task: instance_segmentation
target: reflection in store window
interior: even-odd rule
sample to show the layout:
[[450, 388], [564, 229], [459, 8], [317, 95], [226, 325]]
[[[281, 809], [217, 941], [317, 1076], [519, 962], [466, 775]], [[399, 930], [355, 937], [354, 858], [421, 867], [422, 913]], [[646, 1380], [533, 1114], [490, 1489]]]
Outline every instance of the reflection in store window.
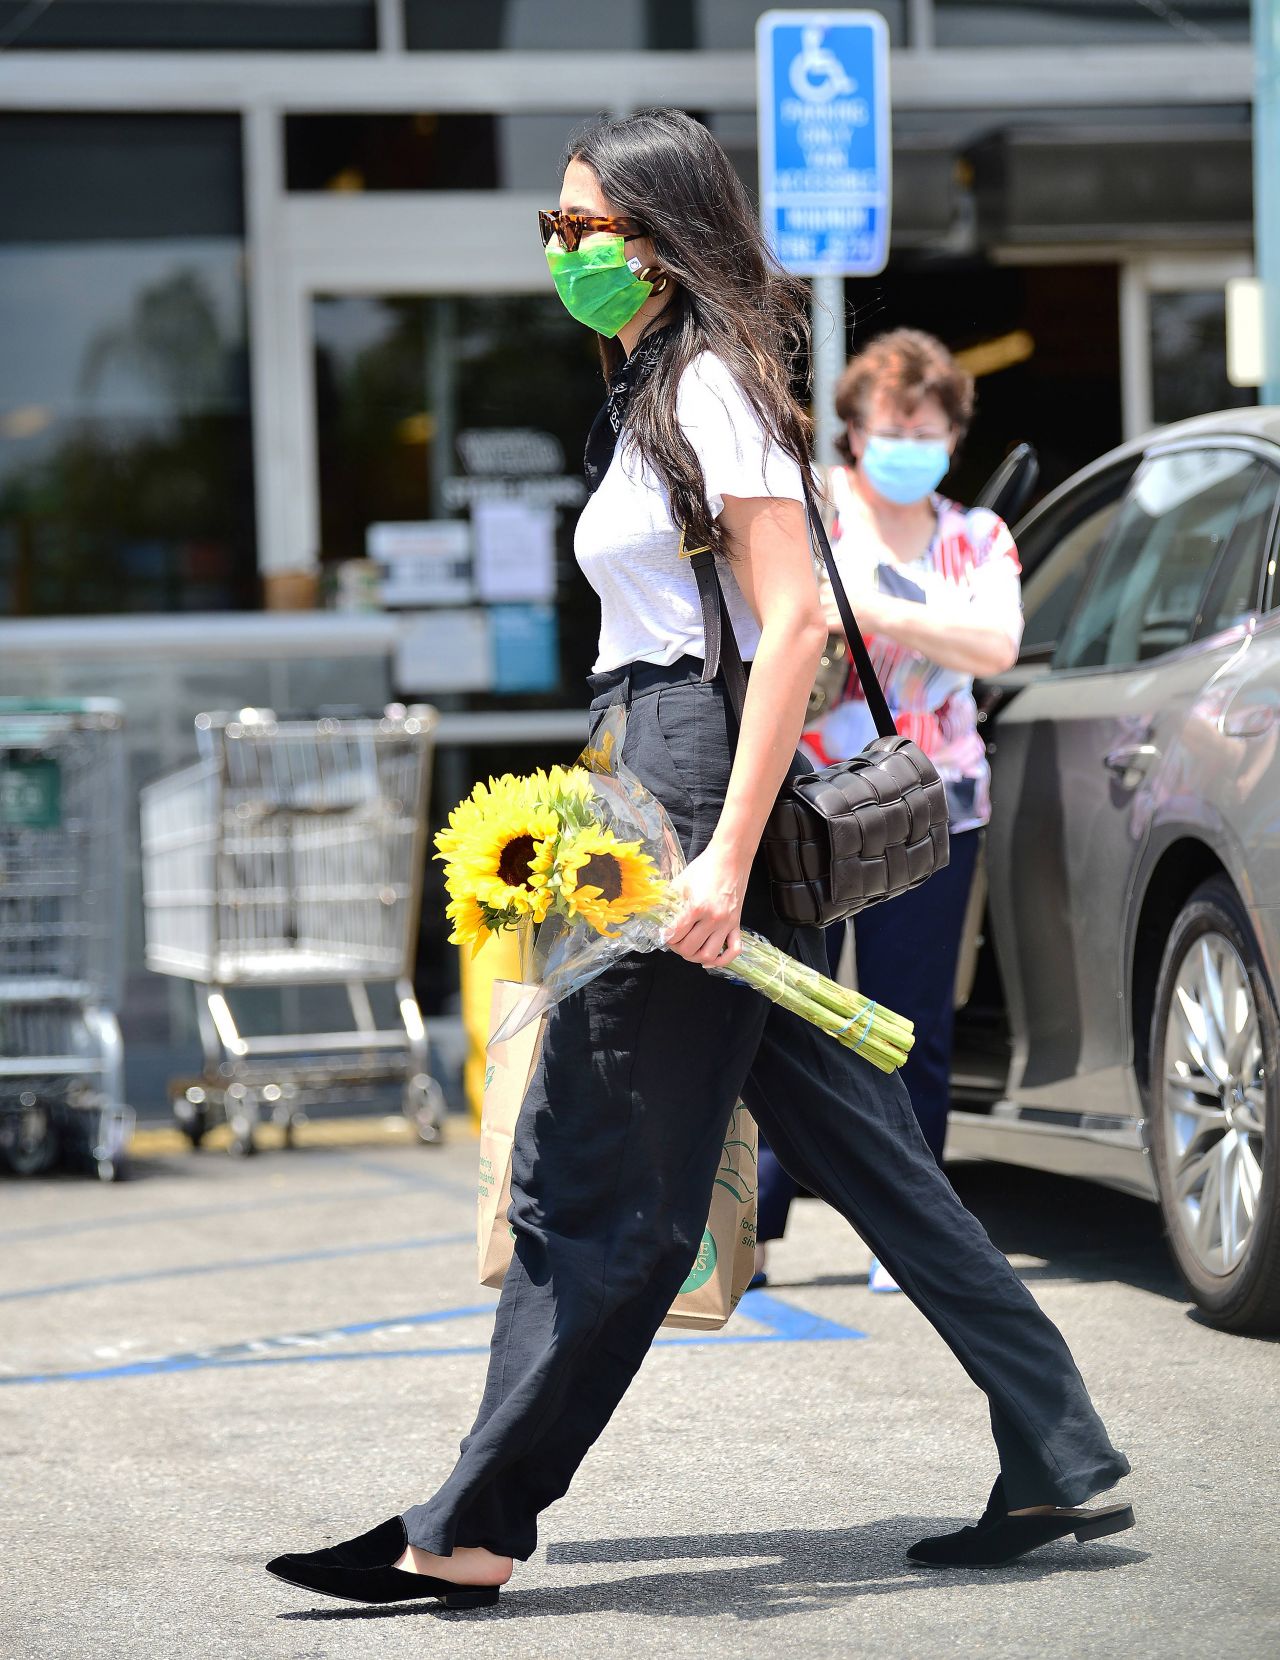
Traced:
[[1217, 410], [1247, 406], [1257, 402], [1256, 390], [1234, 386], [1227, 378], [1225, 293], [1221, 286], [1201, 291], [1154, 291], [1150, 296], [1152, 411], [1154, 423], [1162, 424]]
[[[584, 494], [581, 459], [586, 433], [602, 399], [602, 379], [594, 341], [549, 294], [498, 296], [350, 296], [317, 298], [313, 304], [323, 560], [329, 565], [370, 556], [370, 527], [458, 522], [469, 526], [471, 571], [465, 596], [440, 586], [438, 606], [428, 592], [416, 650], [426, 654], [467, 649], [456, 683], [468, 686], [467, 707], [556, 706], [578, 701], [595, 652], [599, 604], [573, 559], [573, 530]], [[460, 618], [452, 631], [431, 621], [445, 603], [486, 615]], [[479, 627], [493, 656], [480, 664]]]
[[237, 608], [255, 601], [253, 495], [244, 313], [243, 249], [239, 229], [238, 131], [234, 119], [134, 117], [7, 118], [0, 126], [0, 482], [0, 613], [34, 615]]
[[936, 46], [941, 47], [976, 47], [1090, 45], [1211, 44], [1248, 41], [1250, 37], [1250, 0], [934, 0]]
[[29, 0], [0, 0], [0, 44], [6, 49], [173, 50], [292, 49], [297, 50], [370, 49], [376, 45], [375, 0], [59, 0], [42, 6]]
[[285, 121], [287, 189], [294, 192], [436, 191], [508, 189], [538, 191], [553, 199], [557, 189], [567, 136], [591, 118], [585, 114], [440, 114], [420, 112], [400, 114], [289, 115]]

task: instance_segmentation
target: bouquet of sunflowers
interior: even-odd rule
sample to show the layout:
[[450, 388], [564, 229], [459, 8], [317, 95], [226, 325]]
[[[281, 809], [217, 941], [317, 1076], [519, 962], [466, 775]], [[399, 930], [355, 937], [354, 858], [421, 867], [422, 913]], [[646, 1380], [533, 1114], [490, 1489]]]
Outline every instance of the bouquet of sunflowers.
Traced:
[[[593, 747], [574, 766], [482, 781], [451, 813], [448, 825], [436, 835], [437, 857], [444, 861], [452, 942], [479, 949], [494, 932], [515, 930], [521, 942], [522, 978], [531, 983], [528, 993], [494, 1038], [504, 1039], [627, 953], [659, 949], [681, 906], [673, 882], [685, 865], [683, 851], [663, 807], [620, 760], [626, 712], [620, 708], [608, 712]], [[888, 1073], [903, 1063], [914, 1041], [912, 1023], [807, 967], [749, 929], [742, 932], [743, 949], [730, 965], [706, 970], [744, 983], [823, 1030]]]

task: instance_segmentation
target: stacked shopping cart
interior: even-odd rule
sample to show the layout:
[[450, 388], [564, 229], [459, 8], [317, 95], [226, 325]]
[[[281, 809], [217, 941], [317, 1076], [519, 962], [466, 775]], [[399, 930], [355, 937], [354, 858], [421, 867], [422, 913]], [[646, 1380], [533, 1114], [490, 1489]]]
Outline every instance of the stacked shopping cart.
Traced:
[[106, 1180], [120, 1176], [134, 1116], [123, 1100], [122, 1051], [117, 1015], [123, 957], [124, 756], [121, 707], [107, 700], [35, 703], [0, 698], [0, 1155], [17, 1173], [34, 1174], [51, 1166], [61, 1154], [70, 1162], [88, 1165]]
[[[427, 1036], [411, 983], [420, 905], [427, 794], [436, 712], [393, 705], [378, 719], [278, 720], [268, 709], [196, 718], [200, 761], [142, 790], [141, 822], [147, 963], [154, 971], [194, 981], [204, 1066], [199, 1077], [172, 1080], [169, 1091], [176, 1115], [194, 1145], [216, 1121], [230, 1124], [233, 1151], [253, 1151], [255, 1126], [265, 1115], [283, 1126], [286, 1136], [316, 1103], [345, 1102], [390, 1084], [424, 1142], [439, 1139], [443, 1114], [442, 1092], [428, 1070]], [[307, 990], [340, 986], [349, 1018], [341, 1031], [309, 1023], [250, 1035], [236, 1006], [246, 994], [280, 988], [279, 1009], [303, 1010]], [[370, 993], [390, 988], [393, 1017], [380, 1022]]]

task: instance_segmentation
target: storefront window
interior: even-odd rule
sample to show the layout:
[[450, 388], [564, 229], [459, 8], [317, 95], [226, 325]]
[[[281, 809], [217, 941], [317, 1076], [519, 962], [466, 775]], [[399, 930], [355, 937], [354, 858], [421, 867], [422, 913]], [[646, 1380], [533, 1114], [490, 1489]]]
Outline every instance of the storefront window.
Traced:
[[592, 118], [584, 112], [499, 115], [422, 113], [314, 115], [288, 116], [285, 123], [287, 188], [292, 192], [432, 191], [500, 189], [554, 191], [568, 135]]
[[0, 614], [34, 615], [229, 608], [255, 600], [253, 490], [247, 372], [238, 121], [233, 118], [197, 116], [5, 117], [0, 122]]
[[1249, 0], [934, 0], [936, 46], [945, 47], [1196, 44], [1246, 41], [1251, 37]]
[[549, 294], [532, 296], [320, 296], [314, 303], [322, 555], [327, 567], [366, 558], [382, 561], [391, 581], [387, 599], [420, 616], [403, 690], [437, 697], [454, 691], [471, 710], [552, 707], [578, 702], [595, 653], [599, 605], [573, 558], [573, 528], [585, 494], [581, 460], [585, 437], [603, 393], [595, 342]]
[[[769, 7], [760, 0], [610, 0], [610, 4], [583, 5], [581, 0], [472, 0], [466, 5], [444, 5], [438, 0], [405, 0], [406, 44], [413, 50], [553, 49], [584, 50], [745, 50], [753, 47], [756, 19], [765, 10], [813, 9], [782, 4]], [[906, 0], [884, 0], [871, 8], [886, 16], [893, 44], [905, 44]]]
[[1232, 385], [1227, 376], [1226, 305], [1223, 287], [1199, 290], [1152, 291], [1149, 302], [1153, 421], [1160, 425], [1209, 412], [1254, 404], [1257, 400], [1254, 390]]
[[376, 45], [375, 0], [62, 0], [43, 7], [28, 0], [0, 0], [0, 46], [6, 49], [155, 50], [369, 50]]

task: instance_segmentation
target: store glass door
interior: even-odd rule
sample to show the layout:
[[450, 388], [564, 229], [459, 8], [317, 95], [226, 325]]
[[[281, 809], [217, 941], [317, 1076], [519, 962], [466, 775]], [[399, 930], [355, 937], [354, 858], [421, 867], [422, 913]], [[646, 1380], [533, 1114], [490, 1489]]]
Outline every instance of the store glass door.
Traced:
[[[585, 496], [581, 460], [584, 438], [602, 396], [601, 373], [593, 339], [570, 319], [554, 294], [314, 295], [312, 302], [321, 558], [328, 581], [337, 581], [349, 560], [379, 559], [390, 602], [415, 610], [425, 651], [436, 636], [442, 652], [436, 677], [422, 661], [411, 666], [404, 691], [472, 710], [545, 708], [580, 703], [594, 652], [597, 622], [593, 597], [573, 558], [573, 528]], [[450, 663], [450, 641], [471, 643], [470, 662]]]
[[1197, 415], [1254, 404], [1257, 400], [1256, 389], [1233, 385], [1228, 376], [1226, 284], [1231, 278], [1251, 275], [1251, 261], [1245, 256], [1203, 256], [1138, 260], [1123, 268], [1121, 293], [1125, 431], [1128, 436]]
[[[376, 559], [385, 602], [402, 613], [405, 636], [393, 675], [398, 696], [431, 702], [445, 715], [466, 716], [466, 736], [442, 743], [436, 758], [429, 815], [434, 828], [478, 778], [574, 759], [586, 736], [587, 685], [598, 636], [599, 604], [572, 556], [574, 527], [586, 494], [581, 459], [586, 434], [601, 401], [603, 382], [594, 338], [573, 321], [553, 293], [328, 293], [317, 289], [309, 298], [315, 398], [315, 444], [322, 580], [358, 594], [352, 583]], [[457, 985], [438, 864], [427, 868], [417, 984], [429, 1014], [446, 1009]]]

